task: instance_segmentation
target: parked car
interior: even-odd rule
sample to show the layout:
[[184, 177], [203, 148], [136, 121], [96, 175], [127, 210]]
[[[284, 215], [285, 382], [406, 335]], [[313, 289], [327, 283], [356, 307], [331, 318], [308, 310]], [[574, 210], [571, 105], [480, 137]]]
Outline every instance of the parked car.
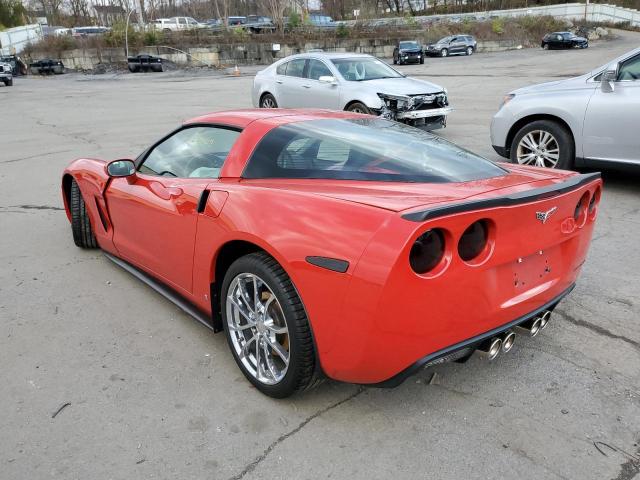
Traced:
[[439, 40], [436, 43], [427, 45], [424, 53], [430, 56], [437, 56], [446, 57], [450, 55], [460, 54], [471, 55], [477, 50], [477, 41], [472, 35], [450, 35]]
[[531, 86], [515, 90], [506, 96], [501, 107], [494, 117], [491, 126], [491, 141], [496, 152], [516, 163], [546, 167], [567, 169], [586, 166], [604, 167], [611, 166], [640, 166], [640, 143], [637, 128], [640, 109], [640, 47], [593, 71], [578, 77]]
[[246, 30], [252, 33], [259, 33], [275, 31], [276, 27], [271, 18], [266, 16], [252, 15], [248, 15], [246, 18], [246, 22], [241, 26]]
[[42, 59], [37, 61], [30, 64], [31, 73], [35, 75], [40, 74], [40, 75], [61, 74], [65, 73], [65, 68], [63, 63], [61, 60], [47, 59]]
[[337, 26], [332, 17], [328, 15], [317, 13], [311, 13], [308, 18], [309, 22], [313, 27], [320, 28], [336, 28]]
[[145, 150], [136, 160], [77, 159], [64, 170], [61, 194], [76, 246], [102, 249], [106, 256], [215, 331], [224, 331], [232, 355], [243, 374], [261, 393], [282, 398], [311, 386], [322, 375], [341, 381], [378, 386], [394, 386], [424, 367], [469, 358], [477, 349], [490, 359], [512, 349], [516, 330], [532, 337], [547, 325], [553, 309], [573, 288], [586, 258], [598, 211], [602, 187], [599, 175], [534, 169], [515, 165], [499, 166], [427, 132], [384, 119], [349, 112], [248, 110], [210, 114], [190, 120]]
[[588, 39], [580, 36], [578, 36], [571, 32], [553, 32], [544, 36], [541, 42], [541, 47], [546, 50], [550, 49], [575, 48], [588, 48]]
[[423, 49], [420, 43], [416, 41], [400, 41], [394, 49], [393, 56], [393, 64], [401, 64], [412, 62], [424, 64], [424, 54]]
[[253, 105], [262, 108], [326, 108], [378, 115], [429, 130], [445, 127], [447, 115], [453, 110], [449, 105], [446, 89], [430, 82], [409, 78], [373, 56], [353, 53], [333, 53], [313, 52], [286, 57], [259, 72], [254, 79], [252, 95]]
[[0, 81], [6, 86], [13, 86], [13, 79], [12, 68], [10, 64], [0, 61]]
[[0, 63], [4, 63], [9, 64], [11, 68], [11, 72], [14, 77], [22, 75], [26, 75], [28, 71], [28, 67], [26, 63], [22, 59], [22, 58], [16, 55], [2, 55], [0, 58]]
[[230, 26], [237, 26], [245, 24], [247, 22], [247, 18], [244, 16], [229, 16], [231, 17], [227, 17], [227, 25]]
[[204, 28], [208, 28], [208, 24], [203, 24], [191, 17], [172, 17], [170, 18], [162, 18], [154, 20], [150, 23], [153, 28], [167, 32]]
[[94, 26], [88, 27], [76, 27], [71, 29], [71, 35], [75, 37], [84, 37], [99, 36], [104, 34], [112, 30], [108, 27]]
[[162, 58], [146, 54], [141, 54], [136, 56], [128, 57], [128, 68], [131, 73], [150, 71], [157, 72], [162, 72], [163, 70]]

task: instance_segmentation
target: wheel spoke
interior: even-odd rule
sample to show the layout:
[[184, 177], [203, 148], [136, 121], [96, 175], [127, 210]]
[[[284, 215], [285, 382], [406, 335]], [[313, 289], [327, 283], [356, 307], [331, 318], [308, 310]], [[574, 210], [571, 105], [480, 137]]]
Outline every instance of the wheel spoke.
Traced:
[[241, 352], [241, 354], [245, 357], [248, 355], [249, 351], [249, 346], [254, 342], [257, 340], [259, 334], [255, 333], [250, 339], [246, 341], [242, 347]]
[[285, 364], [286, 365], [288, 366], [289, 361], [289, 357], [288, 353], [281, 344], [276, 341], [272, 340], [268, 337], [266, 337], [268, 343], [271, 348], [275, 351]]
[[278, 379], [278, 374], [275, 366], [273, 361], [270, 357], [270, 355], [267, 349], [267, 343], [266, 341], [262, 343], [265, 357], [265, 362], [273, 379], [276, 380]]
[[228, 296], [228, 301], [232, 303], [232, 304], [236, 309], [247, 321], [250, 325], [251, 326], [255, 325], [255, 324], [254, 320], [250, 318], [248, 314], [244, 312], [242, 306], [236, 302], [236, 301], [232, 296]]
[[274, 324], [265, 324], [266, 327], [272, 332], [276, 334], [287, 334], [288, 330], [286, 326], [282, 327], [278, 326]]
[[240, 295], [240, 296], [246, 305], [249, 310], [254, 313], [256, 313], [255, 306], [255, 302], [252, 306], [251, 298], [242, 279], [241, 278], [238, 282], [238, 287]]
[[261, 337], [257, 339], [256, 344], [255, 354], [256, 368], [256, 376], [258, 380], [260, 379], [261, 375], [261, 368], [260, 351]]
[[530, 133], [523, 137], [521, 143], [525, 145], [524, 146], [530, 150], [534, 150], [538, 147], [537, 146], [533, 137], [531, 133]]

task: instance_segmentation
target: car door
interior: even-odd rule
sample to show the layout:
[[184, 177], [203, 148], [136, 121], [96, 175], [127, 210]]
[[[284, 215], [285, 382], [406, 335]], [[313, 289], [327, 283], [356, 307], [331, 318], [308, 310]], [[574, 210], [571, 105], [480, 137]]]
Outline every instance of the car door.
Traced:
[[464, 41], [462, 41], [462, 37], [458, 36], [452, 38], [450, 43], [449, 50], [450, 53], [459, 53], [463, 51], [464, 51]]
[[276, 81], [278, 85], [277, 89], [278, 93], [277, 101], [279, 106], [285, 108], [298, 108], [303, 106], [308, 89], [303, 86], [309, 83], [305, 76], [307, 59], [303, 58], [294, 59], [287, 63], [286, 71], [284, 76], [280, 76]]
[[[324, 62], [318, 59], [309, 59], [306, 71], [306, 75], [307, 81], [302, 84], [302, 88], [306, 89], [301, 98], [301, 107], [310, 108], [318, 107], [332, 109], [339, 109], [340, 97], [336, 76]], [[319, 81], [320, 77], [334, 77], [335, 81], [331, 83], [324, 81]]]
[[621, 62], [619, 68], [613, 91], [604, 91], [599, 87], [595, 89], [587, 107], [583, 130], [583, 153], [585, 158], [620, 162], [627, 163], [640, 164], [640, 152], [638, 135], [640, 120], [640, 53]]
[[112, 179], [106, 192], [106, 199], [113, 228], [113, 242], [122, 258], [148, 271], [176, 288], [189, 292], [192, 288], [192, 269], [199, 201], [204, 190], [218, 175], [224, 161], [240, 132], [230, 127], [207, 125], [194, 125], [184, 127], [157, 143], [137, 161], [137, 171], [134, 176]]

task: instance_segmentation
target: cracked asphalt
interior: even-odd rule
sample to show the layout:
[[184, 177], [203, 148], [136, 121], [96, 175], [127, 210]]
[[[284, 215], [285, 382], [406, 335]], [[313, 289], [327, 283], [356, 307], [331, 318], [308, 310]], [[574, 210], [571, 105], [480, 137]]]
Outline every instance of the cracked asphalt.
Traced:
[[[188, 73], [88, 76], [77, 74], [48, 78], [17, 78], [13, 88], [0, 87], [3, 120], [0, 136], [0, 479], [129, 479], [133, 478], [228, 479], [412, 479], [416, 478], [631, 479], [640, 475], [640, 261], [637, 247], [640, 234], [640, 174], [605, 173], [605, 191], [590, 254], [575, 291], [560, 304], [549, 327], [534, 339], [518, 338], [513, 351], [490, 363], [474, 358], [466, 364], [447, 364], [423, 371], [394, 390], [379, 390], [332, 382], [281, 402], [263, 396], [251, 387], [234, 364], [223, 335], [215, 335], [95, 251], [81, 251], [74, 246], [59, 191], [60, 173], [71, 159], [82, 156], [112, 158], [131, 157], [185, 119], [208, 111], [250, 106], [251, 67], [241, 77]], [[548, 52], [529, 50], [430, 60], [424, 65], [403, 67], [408, 74], [429, 78], [448, 87], [455, 111], [443, 136], [497, 161], [488, 138], [489, 122], [503, 95], [515, 87], [583, 73], [638, 45], [640, 34], [626, 33], [611, 42], [594, 42], [588, 50]]]

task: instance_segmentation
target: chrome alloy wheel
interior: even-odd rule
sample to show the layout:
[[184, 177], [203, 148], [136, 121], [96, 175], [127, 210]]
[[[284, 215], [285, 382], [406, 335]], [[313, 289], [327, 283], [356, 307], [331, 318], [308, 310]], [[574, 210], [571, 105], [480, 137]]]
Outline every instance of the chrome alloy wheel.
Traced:
[[560, 153], [558, 142], [554, 136], [547, 131], [541, 130], [533, 130], [522, 137], [517, 147], [516, 157], [519, 164], [536, 166], [540, 167], [555, 168], [558, 162]]
[[262, 101], [262, 108], [277, 108], [274, 99], [270, 96], [266, 96]]
[[273, 385], [281, 381], [287, 373], [290, 359], [289, 343], [289, 333], [283, 310], [276, 296], [267, 284], [258, 275], [243, 273], [236, 276], [230, 284], [226, 301], [226, 318], [232, 344], [236, 354], [248, 372], [262, 384]]

